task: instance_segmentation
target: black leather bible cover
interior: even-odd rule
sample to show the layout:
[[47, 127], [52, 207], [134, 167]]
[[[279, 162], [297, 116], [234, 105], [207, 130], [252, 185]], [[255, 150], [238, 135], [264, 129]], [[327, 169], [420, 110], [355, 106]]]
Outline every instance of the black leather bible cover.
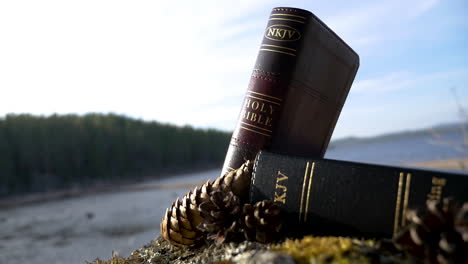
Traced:
[[295, 8], [280, 8], [272, 9], [268, 22], [237, 124], [232, 137], [223, 168], [223, 173], [237, 168], [246, 160], [253, 160], [260, 149], [279, 153], [312, 157], [323, 157], [327, 146], [359, 65], [359, 56], [327, 26], [309, 11]]
[[390, 237], [406, 224], [406, 213], [411, 209], [424, 207], [427, 200], [439, 200], [445, 197], [452, 197], [461, 202], [468, 202], [468, 175], [411, 168], [393, 167], [324, 159], [313, 159], [301, 158], [264, 152], [260, 152], [255, 160], [250, 191], [250, 202], [257, 202], [265, 199], [272, 200], [282, 207], [283, 218], [284, 222], [283, 227], [286, 232], [305, 234], [309, 233], [323, 235], [344, 235], [370, 237]]

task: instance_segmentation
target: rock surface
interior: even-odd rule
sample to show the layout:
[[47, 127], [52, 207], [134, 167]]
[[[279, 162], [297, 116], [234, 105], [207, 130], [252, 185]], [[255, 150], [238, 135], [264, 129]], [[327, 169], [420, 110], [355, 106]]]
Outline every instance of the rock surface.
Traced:
[[127, 258], [114, 257], [108, 261], [96, 260], [91, 264], [128, 264], [159, 263], [164, 264], [168, 263], [183, 264], [201, 263], [226, 264], [250, 264], [283, 263], [287, 264], [324, 263], [402, 263], [409, 262], [402, 255], [384, 246], [379, 242], [337, 237], [317, 237], [308, 236], [297, 240], [287, 240], [281, 243], [266, 245], [254, 242], [245, 241], [241, 243], [226, 243], [220, 246], [209, 244], [203, 245], [196, 248], [175, 248], [162, 238], [157, 239], [141, 248], [136, 250]]

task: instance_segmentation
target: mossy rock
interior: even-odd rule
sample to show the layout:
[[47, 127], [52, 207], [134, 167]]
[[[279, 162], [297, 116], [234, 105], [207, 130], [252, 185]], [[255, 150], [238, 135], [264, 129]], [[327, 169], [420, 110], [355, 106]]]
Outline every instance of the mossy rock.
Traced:
[[197, 263], [213, 263], [218, 264], [237, 263], [241, 264], [256, 263], [294, 263], [301, 264], [338, 263], [342, 264], [353, 263], [404, 263], [409, 261], [404, 256], [386, 247], [384, 241], [367, 240], [339, 237], [319, 237], [307, 236], [301, 239], [288, 239], [280, 243], [266, 245], [254, 242], [245, 241], [241, 243], [228, 243], [218, 246], [213, 244], [200, 246], [196, 248], [175, 248], [162, 238], [157, 239], [139, 249], [135, 250], [129, 257], [125, 258], [114, 256], [110, 260], [104, 261], [97, 259], [91, 264], [148, 264], [159, 263], [163, 264], [170, 263], [182, 264]]

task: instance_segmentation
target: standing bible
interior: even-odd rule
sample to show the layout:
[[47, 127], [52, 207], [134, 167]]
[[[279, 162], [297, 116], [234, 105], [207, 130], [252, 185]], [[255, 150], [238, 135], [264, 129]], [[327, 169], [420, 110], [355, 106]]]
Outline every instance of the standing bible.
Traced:
[[239, 166], [247, 159], [252, 160], [259, 150], [267, 150], [279, 153], [312, 157], [323, 157], [339, 115], [359, 66], [359, 57], [353, 50], [319, 19], [308, 11], [294, 8], [274, 8], [269, 18], [257, 59], [245, 97], [237, 125], [232, 137], [223, 168], [223, 173]]

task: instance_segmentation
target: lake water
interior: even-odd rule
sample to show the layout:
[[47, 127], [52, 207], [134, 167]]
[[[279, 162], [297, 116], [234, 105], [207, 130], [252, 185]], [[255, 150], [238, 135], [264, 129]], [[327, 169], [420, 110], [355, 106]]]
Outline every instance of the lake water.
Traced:
[[[64, 263], [69, 264], [82, 263], [86, 260], [91, 261], [97, 258], [108, 259], [114, 250], [125, 257], [134, 249], [159, 236], [159, 223], [166, 209], [174, 199], [187, 193], [187, 188], [167, 189], [150, 189], [97, 194], [6, 209], [0, 209], [0, 264], [41, 263]], [[412, 162], [443, 159], [468, 156], [466, 150], [462, 149], [463, 135], [459, 130], [452, 130], [439, 136], [428, 133], [419, 133], [373, 139], [344, 141], [333, 144], [326, 154], [328, 158], [386, 164], [400, 164], [406, 162]], [[218, 169], [205, 172], [181, 175], [169, 179], [147, 182], [142, 185], [184, 183], [196, 183], [218, 177]]]
[[404, 163], [411, 163], [423, 161], [442, 160], [463, 157], [468, 157], [468, 135], [464, 134], [462, 129], [457, 127], [453, 127], [444, 131], [423, 131], [365, 139], [346, 140], [332, 144], [326, 153], [325, 158], [363, 162], [393, 165], [398, 165]]
[[[113, 250], [123, 256], [130, 254], [132, 250], [147, 243], [159, 235], [159, 224], [166, 209], [173, 200], [184, 195], [188, 189], [159, 189], [106, 193], [80, 197], [0, 210], [0, 264], [46, 263], [50, 264], [59, 263], [67, 264], [82, 263], [86, 260], [91, 261], [98, 257], [102, 259], [110, 258]], [[145, 184], [149, 185], [172, 182], [200, 182], [204, 180], [216, 178], [219, 173], [218, 169], [200, 173], [182, 175], [172, 180], [152, 181]]]

